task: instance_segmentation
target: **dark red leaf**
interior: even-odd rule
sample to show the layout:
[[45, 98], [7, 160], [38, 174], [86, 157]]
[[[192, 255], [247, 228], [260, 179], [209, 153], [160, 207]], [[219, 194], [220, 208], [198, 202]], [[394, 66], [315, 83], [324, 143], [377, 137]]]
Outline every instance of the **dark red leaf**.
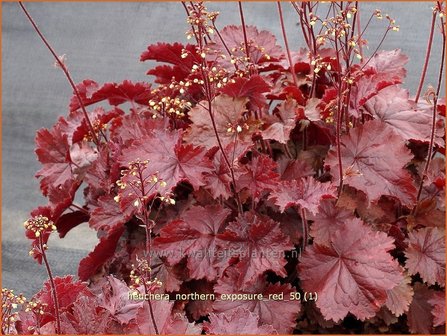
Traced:
[[[128, 80], [126, 80], [119, 84], [115, 83], [105, 83], [101, 88], [96, 82], [89, 80], [85, 80], [76, 86], [80, 93], [80, 97], [85, 107], [102, 101], [107, 100], [110, 105], [117, 106], [127, 102], [140, 104], [146, 106], [153, 95], [151, 92], [151, 85], [144, 82], [140, 82], [134, 83]], [[70, 111], [74, 111], [80, 108], [80, 104], [76, 95], [74, 95], [70, 102]]]
[[[281, 47], [276, 44], [276, 38], [269, 32], [265, 30], [260, 31], [254, 26], [246, 26], [245, 30], [247, 37], [250, 61], [255, 64], [262, 66], [267, 66], [272, 62], [280, 60], [284, 57]], [[226, 46], [231, 52], [231, 53], [234, 58], [243, 59], [246, 57], [246, 47], [244, 44], [244, 33], [241, 26], [230, 25], [225, 27], [221, 30], [220, 34], [225, 42]], [[214, 51], [215, 55], [211, 54], [209, 59], [216, 59], [216, 56], [224, 55], [228, 57], [227, 51], [221, 40], [216, 38], [215, 41], [215, 45], [210, 45], [211, 53]], [[233, 67], [233, 65], [227, 61], [222, 62], [222, 66]], [[242, 65], [237, 64], [241, 69]], [[219, 56], [218, 61], [222, 60]]]
[[350, 113], [359, 118], [359, 111], [364, 104], [370, 99], [376, 95], [382, 90], [392, 85], [403, 83], [402, 82], [406, 74], [404, 66], [409, 59], [397, 49], [392, 51], [383, 51], [376, 53], [368, 63], [366, 67], [358, 78], [356, 78], [354, 85], [351, 90], [351, 100]]
[[336, 202], [333, 200], [324, 200], [321, 201], [316, 214], [310, 214], [309, 219], [313, 221], [310, 227], [310, 234], [314, 239], [314, 243], [325, 245], [329, 245], [331, 235], [341, 228], [344, 223], [348, 220], [352, 220], [362, 222], [359, 220], [354, 218], [353, 212], [336, 206]]
[[[212, 162], [213, 168], [211, 172], [205, 174], [205, 181], [206, 183], [205, 188], [210, 191], [211, 195], [215, 198], [223, 197], [225, 199], [229, 198], [232, 194], [231, 185], [232, 180], [230, 171], [222, 153], [216, 146], [210, 153], [214, 153], [212, 157]], [[239, 161], [246, 153], [250, 149], [251, 145], [245, 144], [237, 143], [231, 143], [226, 146], [224, 150], [232, 168], [236, 181], [242, 173], [242, 166]]]
[[[432, 118], [430, 109], [422, 110], [417, 109], [409, 99], [407, 90], [402, 89], [397, 86], [391, 86], [384, 89], [374, 97], [369, 100], [365, 105], [369, 114], [374, 118], [382, 121], [393, 128], [392, 129], [406, 140], [415, 140], [428, 142], [430, 140], [431, 128], [431, 120]], [[441, 138], [444, 133], [443, 129], [438, 127], [437, 134]], [[438, 142], [442, 141], [438, 138]]]
[[[253, 132], [248, 129], [245, 121], [242, 117], [246, 110], [246, 104], [248, 100], [245, 98], [234, 98], [224, 95], [220, 95], [215, 98], [211, 105], [211, 111], [213, 115], [216, 126], [217, 132], [223, 146], [226, 147], [228, 144], [236, 142], [251, 143], [251, 135]], [[218, 143], [211, 118], [208, 109], [208, 102], [203, 102], [192, 109], [188, 113], [192, 123], [184, 138], [188, 142], [192, 144], [206, 147], [208, 149], [218, 145]]]
[[413, 286], [414, 290], [414, 296], [409, 308], [407, 316], [407, 323], [409, 327], [410, 332], [416, 334], [431, 334], [433, 323], [433, 317], [431, 313], [432, 307], [429, 301], [433, 296], [434, 290], [430, 289], [425, 285], [417, 281]]
[[387, 299], [387, 291], [400, 284], [403, 279], [398, 263], [391, 256], [388, 252], [394, 248], [393, 239], [382, 232], [374, 232], [367, 226], [354, 220], [347, 220], [330, 238], [330, 245], [321, 245], [315, 244], [306, 249], [302, 255], [299, 266], [299, 273], [302, 286], [305, 291], [318, 293], [316, 304], [326, 319], [341, 320], [350, 312], [361, 321], [374, 316]]
[[433, 318], [433, 326], [436, 327], [443, 325], [446, 323], [446, 304], [445, 291], [441, 292], [437, 291], [435, 293], [434, 291], [432, 298], [427, 301], [433, 306], [432, 312]]
[[411, 276], [405, 276], [400, 284], [392, 289], [387, 291], [387, 299], [385, 305], [395, 316], [400, 317], [403, 313], [408, 312], [409, 306], [412, 301], [414, 293], [413, 289], [411, 285]]
[[260, 325], [258, 316], [252, 313], [247, 309], [239, 307], [230, 313], [222, 313], [218, 314], [210, 313], [209, 318], [210, 322], [205, 322], [203, 326], [207, 334], [215, 335], [230, 334], [277, 334], [277, 333], [273, 326], [264, 324]]
[[[158, 332], [161, 334], [178, 334], [182, 333], [191, 334], [200, 334], [201, 328], [197, 328], [194, 324], [188, 322], [181, 313], [177, 314], [172, 312], [173, 302], [162, 300], [152, 300], [151, 302], [153, 314], [155, 318], [155, 322], [157, 325]], [[148, 301], [144, 301], [143, 306], [139, 308], [135, 319], [129, 326], [127, 332], [130, 334], [137, 334], [152, 335], [156, 334], [156, 330], [150, 317], [151, 315]]]
[[108, 334], [108, 327], [113, 321], [112, 315], [106, 310], [98, 306], [97, 303], [96, 298], [79, 296], [74, 303], [72, 309], [69, 313], [68, 311], [61, 314], [61, 329], [64, 334]]
[[284, 267], [286, 263], [284, 256], [284, 252], [293, 248], [288, 237], [283, 234], [280, 228], [280, 224], [265, 216], [256, 214], [253, 212], [246, 212], [238, 216], [236, 221], [229, 224], [225, 232], [218, 237], [223, 240], [222, 247], [224, 252], [231, 256], [238, 257], [239, 261], [236, 265], [236, 269], [241, 273], [236, 285], [242, 288], [249, 287], [257, 280], [258, 276], [269, 270], [281, 276], [285, 276], [286, 274]]
[[259, 75], [254, 75], [249, 78], [241, 77], [234, 78], [234, 81], [224, 86], [221, 90], [222, 93], [227, 95], [233, 98], [248, 98], [251, 104], [255, 106], [256, 108], [261, 109], [266, 105], [266, 99], [263, 94], [270, 91], [270, 85]]
[[406, 266], [412, 275], [419, 273], [422, 279], [430, 285], [439, 284], [443, 286], [445, 285], [445, 231], [441, 228], [435, 228], [427, 227], [409, 233], [408, 247], [404, 254], [407, 257]]
[[291, 131], [295, 128], [298, 115], [298, 106], [296, 102], [292, 99], [288, 99], [281, 103], [278, 107], [275, 120], [264, 130], [261, 133], [262, 137], [267, 140], [275, 140], [285, 145], [290, 138]]
[[160, 180], [166, 183], [166, 187], [159, 187], [159, 191], [168, 191], [175, 187], [180, 181], [188, 181], [195, 189], [205, 184], [203, 174], [211, 171], [211, 163], [205, 156], [205, 150], [200, 147], [195, 147], [191, 144], [185, 145], [182, 144], [182, 134], [179, 130], [174, 131], [154, 130], [152, 134], [144, 137], [134, 142], [130, 148], [124, 149], [119, 161], [123, 167], [127, 167], [132, 162], [139, 160], [143, 161], [148, 160], [147, 166], [144, 170], [143, 180], [155, 175]]
[[72, 169], [72, 164], [70, 156], [70, 147], [67, 139], [67, 135], [63, 133], [61, 129], [65, 122], [62, 118], [51, 130], [46, 129], [42, 129], [37, 132], [35, 141], [36, 143], [36, 149], [35, 151], [39, 160], [43, 165], [42, 169], [37, 172], [36, 177], [41, 178], [40, 185], [43, 195], [47, 196], [49, 189], [52, 188], [56, 189], [63, 185], [68, 181], [73, 181], [74, 177]]
[[89, 214], [83, 211], [72, 211], [74, 212], [67, 213], [63, 215], [57, 220], [55, 224], [60, 238], [64, 238], [67, 233], [72, 229], [85, 222], [89, 222], [88, 221], [90, 217]]
[[[94, 295], [87, 288], [86, 284], [79, 281], [75, 281], [73, 276], [69, 275], [62, 278], [60, 277], [55, 277], [54, 282], [56, 290], [59, 308], [59, 312], [67, 311], [74, 302], [81, 296], [90, 297]], [[44, 311], [42, 325], [50, 321], [55, 321], [55, 309], [52, 291], [50, 282], [48, 279], [44, 284], [43, 288], [33, 297], [37, 299], [42, 303], [46, 304]]]
[[[214, 288], [216, 293], [220, 295], [225, 294], [256, 295], [256, 298], [249, 300], [237, 299], [216, 300], [213, 305], [214, 311], [218, 313], [230, 314], [240, 307], [245, 309], [258, 316], [260, 325], [271, 325], [279, 334], [288, 334], [292, 332], [296, 325], [296, 319], [301, 309], [301, 304], [299, 300], [293, 300], [290, 294], [297, 291], [289, 284], [272, 284], [267, 282], [264, 276], [259, 276], [252, 286], [242, 289], [237, 285], [239, 274], [235, 268], [228, 268], [221, 280], [220, 278]], [[282, 299], [278, 299], [276, 295], [282, 295]], [[261, 294], [261, 299], [258, 298]]]
[[171, 263], [177, 263], [187, 255], [187, 265], [191, 279], [200, 279], [204, 278], [211, 281], [216, 279], [219, 275], [221, 271], [218, 264], [217, 252], [218, 234], [222, 232], [225, 226], [225, 220], [231, 211], [220, 206], [214, 206], [200, 207], [196, 206], [191, 208], [182, 214], [181, 219], [171, 222], [161, 230], [160, 237], [156, 238], [154, 242], [154, 248], [161, 256], [166, 254], [167, 260]]
[[99, 243], [98, 243], [93, 251], [88, 254], [88, 256], [81, 260], [79, 266], [78, 271], [78, 275], [81, 280], [88, 280], [91, 276], [95, 275], [99, 268], [105, 263], [114, 255], [116, 248], [118, 242], [124, 230], [124, 227], [121, 227], [107, 234], [101, 238]]
[[91, 216], [90, 220], [89, 225], [96, 230], [104, 229], [108, 231], [113, 230], [124, 225], [133, 215], [132, 207], [127, 208], [127, 211], [123, 211], [118, 204], [111, 195], [105, 195], [98, 198], [98, 207], [91, 212]]
[[[412, 205], [416, 197], [416, 189], [410, 174], [404, 168], [413, 157], [401, 136], [394, 132], [391, 127], [380, 121], [370, 121], [351, 130], [348, 134], [341, 137], [341, 159], [343, 167], [343, 183], [366, 192], [370, 202], [377, 200], [384, 194], [398, 198], [404, 205]], [[339, 180], [337, 151], [334, 147], [329, 153], [325, 163], [330, 166], [335, 181]]]
[[97, 305], [107, 310], [111, 316], [122, 324], [126, 324], [136, 317], [137, 311], [143, 305], [143, 301], [132, 300], [129, 295], [131, 289], [122, 281], [112, 276], [108, 276], [106, 283], [102, 287], [102, 292], [98, 299]]
[[270, 197], [280, 209], [283, 213], [288, 208], [292, 206], [298, 206], [309, 211], [314, 214], [316, 214], [321, 200], [328, 198], [334, 198], [336, 194], [335, 186], [331, 183], [321, 183], [317, 181], [312, 177], [308, 177], [306, 178], [302, 178], [298, 180], [282, 181], [277, 185], [276, 189], [272, 192]]
[[240, 175], [237, 181], [237, 186], [239, 190], [241, 190], [246, 187], [254, 199], [254, 200], [258, 201], [262, 196], [264, 192], [274, 190], [279, 181], [276, 163], [268, 156], [264, 155], [260, 155], [253, 158], [249, 165], [245, 165], [245, 172]]

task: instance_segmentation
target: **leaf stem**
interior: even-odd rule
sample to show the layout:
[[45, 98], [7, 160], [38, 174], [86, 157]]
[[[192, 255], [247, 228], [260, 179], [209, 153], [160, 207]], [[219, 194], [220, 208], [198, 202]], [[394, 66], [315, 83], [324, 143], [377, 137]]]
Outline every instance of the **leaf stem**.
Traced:
[[77, 88], [65, 64], [64, 64], [48, 41], [44, 36], [31, 16], [21, 1], [19, 1], [19, 4], [22, 9], [35, 30], [45, 45], [49, 50], [55, 59], [58, 65], [60, 66], [64, 73], [76, 96], [78, 100], [86, 121], [89, 129], [92, 134], [93, 141], [98, 147], [99, 141], [88, 115], [88, 114], [80, 96], [79, 90]]
[[281, 28], [287, 55], [292, 76], [293, 80], [295, 86], [298, 86], [298, 83], [293, 64], [290, 50], [289, 46], [286, 32], [283, 18], [283, 14], [281, 4], [278, 0], [277, 4], [280, 21]]
[[432, 45], [433, 40], [435, 23], [436, 19], [436, 11], [433, 11], [431, 25], [429, 37], [426, 52], [425, 59], [417, 91], [415, 99], [415, 103], [418, 103], [425, 78], [428, 66]]
[[250, 62], [250, 57], [248, 41], [247, 35], [245, 22], [242, 5], [241, 1], [238, 1], [238, 4], [241, 21], [244, 39], [245, 48], [247, 60], [247, 62]]
[[303, 208], [301, 208], [300, 211], [302, 221], [303, 237], [303, 251], [304, 251], [307, 245], [308, 241], [308, 225], [306, 217], [306, 210]]
[[441, 17], [442, 40], [442, 44], [441, 59], [437, 86], [433, 101], [433, 109], [429, 149], [427, 156], [427, 160], [423, 172], [417, 195], [415, 208], [414, 206], [413, 211], [414, 213], [422, 193], [423, 185], [425, 179], [432, 159], [434, 143], [434, 139], [436, 130], [436, 124], [437, 106], [443, 75], [445, 56], [446, 41], [444, 21]]
[[61, 324], [60, 319], [59, 304], [58, 300], [56, 287], [54, 281], [54, 280], [50, 266], [46, 256], [45, 249], [42, 239], [42, 236], [39, 236], [39, 246], [41, 250], [43, 259], [49, 279], [52, 293], [55, 312], [56, 323], [56, 327], [55, 330], [56, 334], [60, 334], [61, 332]]

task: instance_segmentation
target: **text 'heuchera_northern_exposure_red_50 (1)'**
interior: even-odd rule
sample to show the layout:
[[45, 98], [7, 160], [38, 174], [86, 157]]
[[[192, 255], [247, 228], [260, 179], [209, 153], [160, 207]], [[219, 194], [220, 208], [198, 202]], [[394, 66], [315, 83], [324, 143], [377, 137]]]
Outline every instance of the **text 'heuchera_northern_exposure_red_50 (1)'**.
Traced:
[[[30, 300], [7, 289], [2, 290], [2, 331], [6, 334], [168, 334], [415, 333], [445, 333], [445, 100], [440, 92], [444, 66], [439, 64], [439, 78], [429, 79], [438, 85], [425, 87], [426, 58], [418, 91], [412, 94], [403, 87], [408, 59], [400, 50], [381, 50], [381, 40], [400, 30], [394, 19], [378, 10], [366, 13], [358, 2], [304, 2], [287, 4], [296, 14], [304, 44], [300, 49], [289, 48], [283, 17], [284, 2], [276, 4], [283, 44], [270, 32], [244, 23], [243, 3], [236, 4], [243, 24], [219, 27], [218, 13], [208, 10], [202, 2], [177, 3], [185, 8], [190, 44], [161, 42], [149, 45], [139, 60], [158, 63], [147, 72], [151, 79], [145, 82], [98, 83], [90, 78], [74, 85], [65, 58], [55, 60], [74, 88], [67, 115], [61, 116], [51, 128], [39, 130], [36, 135], [36, 155], [42, 166], [36, 175], [47, 204], [36, 207], [25, 224], [26, 236], [31, 242], [30, 255], [47, 268], [49, 278]], [[99, 244], [80, 262], [76, 276], [53, 277], [46, 255], [50, 235], [66, 236], [77, 225], [89, 225]], [[444, 3], [433, 4], [432, 26], [445, 44]], [[384, 35], [368, 42], [362, 33], [369, 23], [384, 25]], [[207, 300], [193, 299], [205, 293]], [[35, 23], [22, 3], [26, 16]], [[75, 197], [85, 203], [76, 206]]]

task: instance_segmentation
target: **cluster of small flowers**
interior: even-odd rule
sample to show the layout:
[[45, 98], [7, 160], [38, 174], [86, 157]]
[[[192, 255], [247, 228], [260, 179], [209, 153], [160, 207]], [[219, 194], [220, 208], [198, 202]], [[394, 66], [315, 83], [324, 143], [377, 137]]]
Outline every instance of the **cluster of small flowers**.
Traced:
[[158, 278], [151, 279], [151, 274], [152, 270], [147, 260], [145, 259], [141, 259], [137, 258], [137, 265], [133, 264], [131, 265], [132, 269], [130, 273], [130, 289], [138, 289], [141, 285], [145, 285], [145, 287], [149, 292], [153, 292], [162, 286], [162, 282], [157, 279]]
[[18, 308], [18, 305], [24, 305], [27, 301], [23, 294], [15, 295], [14, 291], [6, 288], [2, 288], [2, 326], [8, 326], [13, 323], [17, 320], [17, 312], [13, 311]]
[[[99, 134], [107, 129], [107, 124], [102, 123], [99, 119], [96, 119], [92, 121], [92, 127], [94, 132], [97, 138], [99, 135]], [[85, 134], [83, 140], [87, 142], [91, 142], [95, 139], [94, 138], [92, 133], [90, 129], [86, 135]]]
[[57, 229], [54, 223], [47, 217], [40, 215], [37, 216], [32, 218], [31, 218], [24, 222], [24, 226], [26, 230], [33, 232], [36, 238], [40, 237], [43, 233], [50, 233], [57, 230], [55, 229]]
[[[149, 163], [149, 160], [144, 160], [138, 159], [128, 163], [128, 168], [121, 171], [121, 178], [116, 183], [121, 192], [127, 189], [131, 189], [127, 195], [129, 196], [136, 195], [133, 205], [137, 207], [145, 204], [168, 185], [167, 183], [159, 177], [157, 171], [155, 174], [144, 177], [144, 171], [147, 167]], [[167, 192], [160, 196], [156, 196], [163, 202], [173, 205], [176, 203], [171, 193]], [[121, 199], [120, 193], [113, 199], [118, 203]]]

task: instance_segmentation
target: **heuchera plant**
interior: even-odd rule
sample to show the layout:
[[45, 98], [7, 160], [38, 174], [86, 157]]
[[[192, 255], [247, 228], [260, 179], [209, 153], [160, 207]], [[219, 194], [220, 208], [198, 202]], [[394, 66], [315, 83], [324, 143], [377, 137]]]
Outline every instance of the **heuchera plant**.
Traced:
[[[160, 62], [148, 71], [154, 83], [128, 81], [101, 84], [89, 79], [74, 85], [63, 57], [59, 57], [41, 34], [25, 7], [21, 6], [74, 88], [67, 116], [60, 118], [51, 129], [40, 129], [36, 136], [36, 154], [43, 167], [37, 173], [42, 193], [49, 203], [34, 209], [25, 224], [26, 236], [31, 242], [31, 256], [47, 267], [49, 279], [30, 301], [4, 288], [2, 330], [6, 334], [79, 333], [83, 334], [248, 333], [443, 333], [445, 324], [445, 136], [444, 131], [445, 101], [440, 96], [443, 62], [439, 66], [439, 77], [427, 79], [435, 84], [422, 93], [434, 34], [442, 36], [442, 61], [445, 54], [444, 8], [440, 2], [434, 3], [428, 47], [418, 90], [414, 96], [402, 87], [407, 59], [399, 50], [381, 51], [381, 44], [387, 34], [400, 30], [393, 19], [377, 10], [362, 17], [365, 27], [359, 25], [360, 8], [357, 2], [319, 4], [311, 2], [290, 4], [296, 12], [306, 45], [300, 50], [289, 49], [282, 14], [282, 5], [278, 2], [278, 19], [285, 48], [281, 47], [271, 33], [245, 24], [243, 6], [238, 3], [242, 26], [217, 27], [217, 13], [208, 11], [202, 3], [183, 4], [187, 14], [189, 45], [162, 43], [150, 45], [139, 60]], [[80, 263], [77, 276], [53, 277], [46, 256], [48, 237], [56, 230], [61, 238], [77, 225], [89, 225], [99, 238], [99, 243]], [[384, 35], [366, 51], [365, 29], [377, 18], [384, 27]], [[74, 204], [75, 195], [83, 195], [83, 205]]]

